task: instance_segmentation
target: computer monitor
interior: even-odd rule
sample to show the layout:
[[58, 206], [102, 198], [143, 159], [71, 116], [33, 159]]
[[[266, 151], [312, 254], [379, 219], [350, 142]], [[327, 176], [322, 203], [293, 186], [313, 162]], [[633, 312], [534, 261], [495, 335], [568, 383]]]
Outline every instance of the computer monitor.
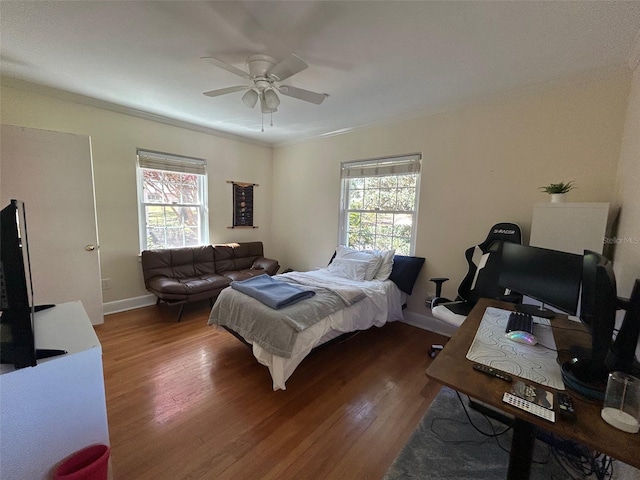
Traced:
[[502, 249], [499, 280], [499, 285], [510, 290], [541, 302], [541, 306], [520, 304], [516, 305], [517, 310], [537, 316], [549, 318], [555, 316], [556, 312], [545, 308], [545, 305], [551, 306], [571, 315], [576, 315], [582, 277], [582, 267], [583, 257], [580, 255], [537, 247], [528, 246], [512, 243], [504, 243]]
[[591, 334], [591, 343], [590, 348], [571, 347], [571, 353], [575, 356], [572, 360], [562, 365], [562, 374], [565, 384], [569, 387], [590, 398], [600, 399], [604, 398], [608, 373], [612, 370], [614, 361], [611, 352], [617, 307], [617, 294], [616, 281], [611, 261], [601, 254], [591, 251], [585, 250], [583, 260], [582, 289], [580, 319], [587, 327]]

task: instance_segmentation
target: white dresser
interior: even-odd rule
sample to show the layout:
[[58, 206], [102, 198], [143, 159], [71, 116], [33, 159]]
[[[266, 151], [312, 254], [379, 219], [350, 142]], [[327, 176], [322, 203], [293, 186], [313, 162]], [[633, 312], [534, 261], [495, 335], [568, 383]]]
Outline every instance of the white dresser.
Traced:
[[585, 249], [606, 254], [605, 243], [605, 238], [609, 236], [614, 221], [617, 215], [617, 209], [613, 208], [610, 203], [599, 203], [572, 202], [568, 203], [538, 203], [534, 205], [530, 242], [531, 246], [547, 248], [582, 255]]
[[53, 308], [36, 313], [34, 332], [37, 348], [62, 349], [69, 351], [65, 355], [39, 360], [37, 366], [14, 370], [12, 365], [0, 365], [0, 477], [4, 480], [34, 480], [51, 478], [52, 470], [60, 460], [85, 447], [97, 443], [109, 445], [101, 346], [81, 302], [62, 303]]

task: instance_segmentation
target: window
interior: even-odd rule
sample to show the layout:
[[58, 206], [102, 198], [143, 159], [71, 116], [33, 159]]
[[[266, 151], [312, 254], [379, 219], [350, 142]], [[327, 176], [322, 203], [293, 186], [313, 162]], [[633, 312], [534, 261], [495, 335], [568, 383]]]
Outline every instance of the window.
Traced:
[[208, 243], [208, 219], [206, 194], [207, 190], [206, 162], [203, 160], [142, 150], [138, 149], [137, 153], [138, 165], [137, 169], [140, 235], [140, 250], [201, 245]]
[[351, 162], [343, 162], [341, 170], [342, 186], [340, 226], [340, 243], [358, 249], [396, 249], [396, 253], [402, 255], [412, 255], [414, 251], [421, 158], [420, 153], [406, 156]]

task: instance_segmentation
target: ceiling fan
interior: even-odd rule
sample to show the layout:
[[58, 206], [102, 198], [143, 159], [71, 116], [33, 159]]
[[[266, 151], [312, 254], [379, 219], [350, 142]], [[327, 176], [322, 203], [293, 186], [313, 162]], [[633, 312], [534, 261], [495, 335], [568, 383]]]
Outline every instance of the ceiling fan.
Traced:
[[214, 65], [252, 82], [250, 86], [240, 85], [204, 92], [203, 94], [210, 97], [214, 97], [239, 91], [247, 90], [242, 99], [244, 104], [252, 109], [260, 101], [261, 110], [263, 114], [276, 112], [280, 102], [277, 92], [281, 94], [318, 105], [322, 103], [328, 95], [286, 85], [279, 85], [280, 82], [309, 67], [302, 59], [295, 54], [291, 54], [283, 60], [279, 62], [270, 56], [262, 54], [253, 54], [248, 57], [246, 61], [249, 73], [227, 63], [212, 57], [201, 57]]

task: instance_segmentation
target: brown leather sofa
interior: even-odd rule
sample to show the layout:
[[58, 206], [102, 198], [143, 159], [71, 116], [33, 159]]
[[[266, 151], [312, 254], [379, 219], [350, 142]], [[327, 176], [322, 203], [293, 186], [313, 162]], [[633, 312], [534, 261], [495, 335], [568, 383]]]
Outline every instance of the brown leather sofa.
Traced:
[[266, 273], [270, 275], [276, 274], [280, 267], [277, 261], [263, 257], [263, 242], [246, 242], [179, 248], [148, 250], [142, 251], [142, 266], [145, 288], [158, 297], [157, 303], [164, 302], [168, 304], [181, 304], [178, 320], [180, 320], [185, 303], [205, 299], [213, 299], [234, 280], [242, 280]]

